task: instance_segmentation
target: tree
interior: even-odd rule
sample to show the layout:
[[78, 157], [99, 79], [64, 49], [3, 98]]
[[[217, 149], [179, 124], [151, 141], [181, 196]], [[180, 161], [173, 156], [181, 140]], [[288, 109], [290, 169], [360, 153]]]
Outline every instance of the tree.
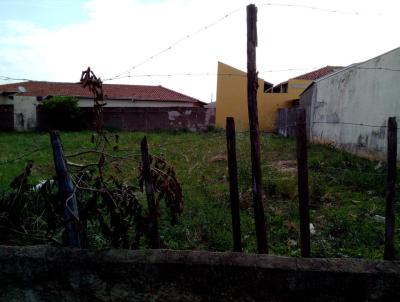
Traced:
[[74, 97], [66, 96], [55, 96], [50, 99], [43, 102], [41, 106], [47, 122], [50, 129], [69, 130], [78, 130], [83, 128], [84, 124], [82, 117], [82, 113], [78, 105], [78, 99]]

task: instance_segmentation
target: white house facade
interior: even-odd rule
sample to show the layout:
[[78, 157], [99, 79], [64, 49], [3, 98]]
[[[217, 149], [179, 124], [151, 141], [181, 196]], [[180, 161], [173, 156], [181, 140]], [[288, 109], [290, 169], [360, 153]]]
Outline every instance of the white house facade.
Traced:
[[[37, 107], [45, 100], [53, 96], [72, 96], [78, 98], [80, 107], [85, 108], [93, 107], [94, 101], [88, 89], [84, 89], [77, 83], [40, 82], [30, 81], [28, 82], [0, 85], [0, 121], [0, 130], [9, 130], [13, 129], [18, 131], [35, 130], [37, 125]], [[195, 108], [203, 107], [204, 103], [198, 100], [161, 86], [128, 85], [103, 84], [106, 97], [106, 108], [178, 108], [182, 107], [189, 108]], [[10, 115], [12, 110], [12, 118]]]
[[354, 153], [370, 157], [384, 159], [386, 155], [386, 128], [389, 117], [396, 117], [400, 123], [400, 47], [384, 54], [361, 63], [351, 65], [337, 72], [317, 80], [310, 85], [302, 94], [300, 100], [300, 106], [306, 108], [308, 132], [310, 141], [331, 144]]

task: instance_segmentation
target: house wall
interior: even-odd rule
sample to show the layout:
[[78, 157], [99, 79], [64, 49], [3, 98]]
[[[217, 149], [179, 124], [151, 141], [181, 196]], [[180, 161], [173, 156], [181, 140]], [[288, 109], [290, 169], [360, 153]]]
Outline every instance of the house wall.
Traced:
[[36, 125], [36, 107], [38, 104], [36, 97], [14, 95], [12, 100], [4, 96], [0, 98], [0, 105], [13, 105], [14, 111], [14, 130], [21, 131], [31, 130], [35, 129]]
[[[217, 94], [216, 111], [216, 127], [225, 128], [226, 118], [230, 116], [235, 118], [235, 125], [238, 130], [249, 130], [247, 99], [247, 73], [241, 71], [223, 63], [219, 62], [218, 65]], [[291, 106], [291, 100], [298, 99], [300, 94], [311, 81], [305, 80], [288, 80], [288, 93], [264, 93], [264, 80], [260, 78], [258, 82], [259, 86], [257, 94], [258, 104], [259, 128], [263, 131], [274, 132], [277, 128], [277, 110], [280, 108], [286, 108]]]
[[208, 126], [211, 126], [209, 118], [207, 115], [207, 109], [194, 107], [190, 108], [179, 107], [143, 108], [145, 107], [117, 108], [113, 108], [109, 107], [104, 109], [104, 125], [107, 127], [123, 130], [146, 131], [165, 129], [186, 129], [194, 131], [206, 130]]
[[[388, 118], [395, 115], [400, 124], [400, 72], [385, 70], [380, 68], [400, 69], [400, 48], [381, 56], [351, 67], [316, 82], [312, 97], [310, 135], [312, 141], [333, 144], [348, 151], [365, 156], [384, 159], [386, 152], [386, 127]], [[364, 124], [362, 125], [351, 125], [353, 124]]]
[[313, 84], [301, 94], [300, 98], [299, 107], [304, 109], [305, 110], [306, 118], [306, 130], [307, 136], [309, 139], [311, 128], [310, 130], [311, 124], [310, 122], [312, 114], [311, 109], [312, 111], [312, 107], [311, 107], [316, 96], [315, 92], [317, 89], [316, 85]]
[[[206, 130], [210, 126], [214, 126], [213, 119], [213, 113], [214, 109], [210, 108], [192, 107], [127, 107], [123, 108], [119, 107], [103, 107], [103, 115], [104, 127], [119, 130], [147, 131], [163, 129], [187, 129], [193, 131], [199, 131]], [[82, 107], [83, 115], [88, 129], [92, 128], [94, 124], [94, 119], [93, 108], [86, 107]], [[38, 108], [37, 112], [38, 120], [38, 130], [51, 130], [45, 114]]]
[[[221, 128], [225, 128], [226, 121], [226, 117], [235, 117], [235, 125], [237, 130], [247, 130], [249, 127], [247, 101], [247, 82], [246, 73], [219, 62], [218, 65], [217, 89], [216, 104], [216, 127]], [[263, 81], [259, 79], [259, 85], [263, 86]], [[259, 99], [261, 91], [259, 88], [257, 97]]]
[[[25, 131], [34, 130], [38, 128], [43, 130], [47, 128], [45, 118], [41, 114], [39, 126], [37, 120], [37, 106], [41, 103], [37, 101], [36, 96], [24, 96], [14, 95], [12, 100], [5, 96], [0, 96], [0, 105], [13, 105], [13, 129], [17, 131]], [[192, 108], [199, 109], [194, 103], [171, 102], [143, 101], [115, 100], [110, 100], [104, 108], [111, 108], [120, 107], [121, 119], [129, 120], [128, 115], [133, 115], [132, 111], [124, 112], [124, 108], [155, 108]], [[7, 108], [7, 114], [4, 107], [1, 114], [7, 117], [7, 122], [2, 118], [3, 122], [0, 126], [0, 129], [6, 130], [10, 130], [8, 126], [10, 117], [7, 115], [11, 114]], [[79, 102], [79, 106], [83, 108], [93, 108], [93, 99], [81, 99]], [[207, 120], [207, 122], [205, 117], [201, 124], [212, 125], [213, 121], [212, 110], [203, 110], [206, 112], [210, 111]], [[162, 119], [163, 122], [155, 120], [151, 121], [147, 120], [148, 125], [153, 122], [157, 127], [163, 123], [166, 124], [165, 119]], [[185, 121], [180, 121], [189, 128], [191, 128], [193, 124], [200, 124], [196, 122]], [[130, 126], [125, 127], [122, 122], [121, 129], [129, 129]], [[136, 120], [141, 118], [136, 116]], [[157, 115], [161, 115], [160, 111]], [[117, 119], [117, 116], [112, 119]], [[147, 129], [151, 128], [149, 125]]]
[[[288, 93], [263, 93], [262, 99], [259, 103], [261, 107], [260, 113], [264, 115], [263, 126], [266, 131], [276, 132], [278, 128], [278, 110], [281, 108], [288, 108], [292, 107], [292, 100], [299, 99], [299, 95], [304, 91], [304, 89], [312, 82], [308, 80], [304, 80], [292, 79], [288, 81]], [[292, 116], [292, 114], [289, 115]]]

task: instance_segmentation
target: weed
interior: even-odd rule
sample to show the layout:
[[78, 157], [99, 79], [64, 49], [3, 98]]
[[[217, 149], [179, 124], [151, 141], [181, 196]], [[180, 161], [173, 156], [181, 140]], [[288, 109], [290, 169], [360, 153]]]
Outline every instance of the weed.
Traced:
[[[308, 149], [311, 208], [311, 221], [315, 227], [315, 235], [311, 236], [312, 257], [345, 257], [382, 258], [384, 231], [384, 225], [373, 219], [375, 215], [384, 216], [385, 184], [385, 165], [358, 157], [326, 146], [310, 145]], [[217, 155], [226, 154], [225, 132], [217, 130], [208, 133], [160, 132], [147, 133], [150, 153], [163, 158], [173, 166], [181, 184], [185, 205], [183, 213], [177, 220], [177, 224], [172, 226], [168, 215], [160, 216], [160, 235], [167, 247], [175, 249], [203, 249], [223, 251], [232, 249], [231, 216], [229, 205], [229, 189], [226, 160], [209, 161]], [[296, 158], [294, 140], [262, 134], [260, 138], [263, 185], [266, 197], [265, 204], [266, 218], [268, 222], [268, 236], [271, 254], [299, 256], [297, 179], [296, 170], [282, 171], [277, 162], [295, 162]], [[32, 183], [51, 178], [54, 174], [48, 134], [2, 132], [0, 137], [0, 195], [10, 193], [9, 184], [24, 168], [26, 160], [34, 159], [30, 179]], [[251, 160], [248, 133], [236, 133], [240, 199], [241, 203], [241, 225], [243, 248], [245, 252], [256, 252], [256, 244], [251, 191], [252, 185]], [[119, 150], [105, 149], [111, 154], [124, 157], [140, 155], [139, 144], [145, 133], [138, 132], [120, 132], [119, 137]], [[90, 132], [61, 133], [65, 153], [70, 154], [90, 148]], [[138, 176], [138, 164], [130, 161], [108, 166], [121, 183], [133, 183]], [[91, 230], [89, 240], [99, 247], [104, 247], [108, 242], [95, 225], [89, 223], [87, 228]], [[400, 227], [396, 228], [395, 249], [400, 250]], [[38, 214], [32, 221], [38, 225], [43, 222]], [[400, 212], [400, 195], [396, 199], [396, 211]], [[92, 158], [79, 158], [79, 161], [90, 162]], [[168, 211], [167, 205], [161, 205], [161, 211]], [[38, 148], [38, 152], [28, 154]], [[29, 244], [38, 242], [32, 239]], [[15, 160], [25, 154], [29, 155]]]

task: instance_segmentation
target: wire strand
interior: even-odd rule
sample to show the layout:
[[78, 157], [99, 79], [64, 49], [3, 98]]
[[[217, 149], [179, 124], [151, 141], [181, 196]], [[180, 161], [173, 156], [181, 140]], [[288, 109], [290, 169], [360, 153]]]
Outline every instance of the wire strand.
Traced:
[[118, 79], [125, 74], [141, 66], [154, 59], [160, 55], [164, 53], [169, 51], [186, 40], [191, 38], [196, 35], [214, 26], [223, 21], [244, 8], [245, 7], [240, 7], [226, 14], [222, 17], [215, 21], [207, 25], [202, 27], [196, 31], [190, 34], [188, 34], [182, 38], [173, 43], [169, 46], [162, 50], [154, 54], [143, 61], [131, 67], [125, 71], [113, 77], [106, 79], [103, 80], [103, 82]]
[[[192, 73], [189, 72], [185, 73], [177, 73], [155, 74], [129, 74], [122, 76], [118, 77], [118, 79], [131, 78], [141, 78], [164, 77], [198, 77], [207, 76], [230, 77], [247, 77], [247, 73], [242, 74], [232, 73], [222, 73], [208, 72]], [[278, 69], [273, 69], [261, 71], [260, 70], [259, 74], [274, 73], [296, 71], [308, 71], [312, 72], [320, 67], [311, 67], [309, 68], [300, 68]], [[349, 70], [353, 68], [363, 70], [377, 70], [393, 72], [400, 72], [400, 69], [393, 68], [389, 67], [359, 67], [355, 66], [353, 67], [349, 67]], [[39, 80], [34, 80], [26, 78], [15, 78], [7, 76], [0, 76], [0, 81], [41, 81]]]
[[[389, 126], [385, 125], [374, 125], [361, 123], [343, 122], [336, 122], [318, 121], [314, 121], [311, 123], [316, 124], [340, 124], [345, 125], [362, 126], [376, 128], [386, 128]], [[295, 127], [295, 125], [292, 126]]]
[[354, 15], [358, 16], [362, 15], [366, 15], [385, 16], [381, 13], [373, 14], [369, 14], [360, 12], [352, 11], [343, 11], [334, 9], [318, 7], [316, 6], [300, 5], [296, 4], [292, 4], [286, 3], [288, 4], [280, 3], [270, 3], [272, 2], [265, 3], [261, 2], [258, 4], [265, 6], [286, 7], [295, 8], [308, 9], [310, 10], [321, 11], [329, 13], [334, 13], [350, 15]]
[[32, 81], [26, 78], [15, 78], [7, 76], [0, 76], [0, 81]]

